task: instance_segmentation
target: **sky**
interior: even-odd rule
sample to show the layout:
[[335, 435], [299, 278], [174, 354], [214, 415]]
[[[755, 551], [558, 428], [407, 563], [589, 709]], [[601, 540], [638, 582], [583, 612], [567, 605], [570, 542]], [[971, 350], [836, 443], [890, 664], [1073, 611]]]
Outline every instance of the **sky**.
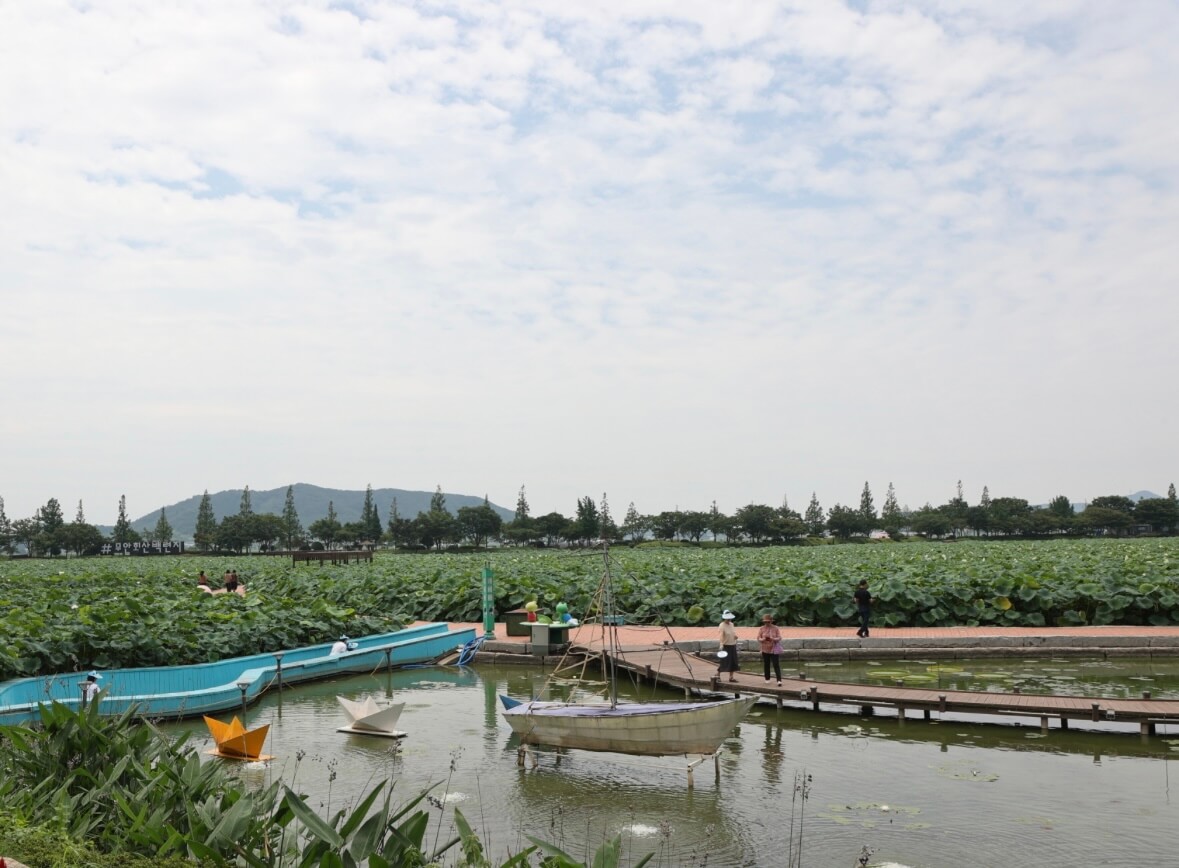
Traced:
[[644, 0], [453, 2], [238, 0], [41, 0], [0, 4], [0, 493], [9, 519], [27, 517], [53, 496], [71, 520], [80, 499], [89, 522], [113, 524], [121, 494], [133, 518], [207, 490], [275, 488], [298, 482], [345, 489], [396, 488], [481, 495], [512, 509], [523, 485], [532, 513], [575, 513], [578, 497], [606, 498], [613, 515], [773, 504], [857, 505], [866, 481], [879, 508], [889, 484], [907, 507], [990, 494], [1041, 502], [1166, 489], [1177, 477], [1176, 334], [1179, 312], [1174, 249], [1179, 233], [1179, 6], [1170, 0], [919, 0], [915, 2]]

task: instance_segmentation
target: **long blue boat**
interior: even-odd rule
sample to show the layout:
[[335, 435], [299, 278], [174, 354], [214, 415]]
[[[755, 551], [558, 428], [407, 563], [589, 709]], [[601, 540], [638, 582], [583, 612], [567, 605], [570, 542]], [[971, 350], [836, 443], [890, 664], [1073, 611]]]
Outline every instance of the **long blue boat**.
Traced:
[[[447, 623], [432, 623], [353, 640], [354, 649], [331, 655], [331, 643], [194, 665], [101, 671], [99, 703], [102, 713], [119, 714], [132, 707], [142, 717], [177, 719], [237, 708], [258, 698], [267, 691], [285, 685], [432, 661], [461, 648], [475, 638], [475, 628], [451, 629]], [[39, 721], [41, 704], [56, 702], [77, 708], [82, 702], [82, 689], [88, 673], [77, 672], [12, 680], [0, 685], [0, 725]]]

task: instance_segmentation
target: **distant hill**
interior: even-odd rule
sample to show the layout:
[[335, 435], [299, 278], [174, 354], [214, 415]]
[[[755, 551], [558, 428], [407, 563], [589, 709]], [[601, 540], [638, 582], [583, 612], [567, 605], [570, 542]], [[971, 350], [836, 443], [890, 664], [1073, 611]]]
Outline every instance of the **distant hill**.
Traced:
[[[1142, 490], [1126, 496], [1135, 503], [1141, 500], [1146, 499], [1158, 498], [1162, 496], [1146, 490]], [[1083, 512], [1088, 506], [1088, 502], [1073, 502], [1071, 505], [1074, 512], [1077, 513]], [[1038, 504], [1033, 507], [1039, 509], [1047, 508], [1049, 504]]]
[[[330, 489], [299, 482], [293, 487], [295, 507], [304, 528], [327, 515], [328, 503], [332, 502], [339, 521], [345, 523], [360, 520], [366, 491]], [[392, 500], [396, 498], [399, 515], [412, 519], [420, 512], [428, 512], [434, 492], [382, 488], [373, 490], [373, 499], [383, 526], [387, 524]], [[191, 541], [202, 495], [195, 495], [186, 499], [163, 507], [176, 540]], [[285, 506], [286, 486], [265, 491], [251, 491], [251, 508], [255, 514], [273, 513], [280, 516]], [[213, 510], [218, 521], [225, 516], [239, 513], [243, 489], [232, 489], [209, 494]], [[483, 505], [484, 497], [444, 492], [446, 509], [455, 515], [460, 507], [475, 507]], [[130, 522], [133, 528], [141, 532], [153, 530], [159, 518], [159, 509]], [[514, 517], [514, 511], [491, 503], [491, 507], [507, 521]], [[113, 528], [101, 527], [108, 536]]]
[[1128, 496], [1130, 500], [1136, 503], [1141, 500], [1146, 499], [1156, 499], [1162, 497], [1162, 496], [1146, 490], [1141, 490]]

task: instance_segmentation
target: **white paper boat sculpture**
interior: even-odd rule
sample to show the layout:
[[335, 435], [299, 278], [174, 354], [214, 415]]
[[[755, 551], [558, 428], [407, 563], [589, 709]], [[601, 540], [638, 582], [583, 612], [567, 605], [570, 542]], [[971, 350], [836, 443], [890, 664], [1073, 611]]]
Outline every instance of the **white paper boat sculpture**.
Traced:
[[341, 696], [337, 696], [338, 701], [349, 718], [350, 724], [337, 730], [343, 732], [399, 738], [406, 736], [406, 732], [394, 728], [404, 708], [404, 703], [383, 706], [378, 704], [371, 696], [367, 696], [361, 701], [351, 700]]

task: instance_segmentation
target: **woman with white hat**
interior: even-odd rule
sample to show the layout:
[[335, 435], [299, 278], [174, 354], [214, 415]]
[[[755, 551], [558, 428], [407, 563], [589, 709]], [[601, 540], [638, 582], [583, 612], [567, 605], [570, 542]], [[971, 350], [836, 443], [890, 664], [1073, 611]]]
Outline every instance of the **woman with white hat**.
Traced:
[[101, 688], [97, 682], [103, 678], [97, 671], [91, 670], [82, 683], [82, 705], [84, 706], [96, 698]]
[[735, 614], [727, 609], [723, 613], [719, 628], [719, 644], [721, 649], [718, 655], [720, 662], [718, 673], [729, 672], [729, 682], [733, 682], [737, 680], [734, 676], [739, 669], [737, 646], [737, 635], [734, 624]]

